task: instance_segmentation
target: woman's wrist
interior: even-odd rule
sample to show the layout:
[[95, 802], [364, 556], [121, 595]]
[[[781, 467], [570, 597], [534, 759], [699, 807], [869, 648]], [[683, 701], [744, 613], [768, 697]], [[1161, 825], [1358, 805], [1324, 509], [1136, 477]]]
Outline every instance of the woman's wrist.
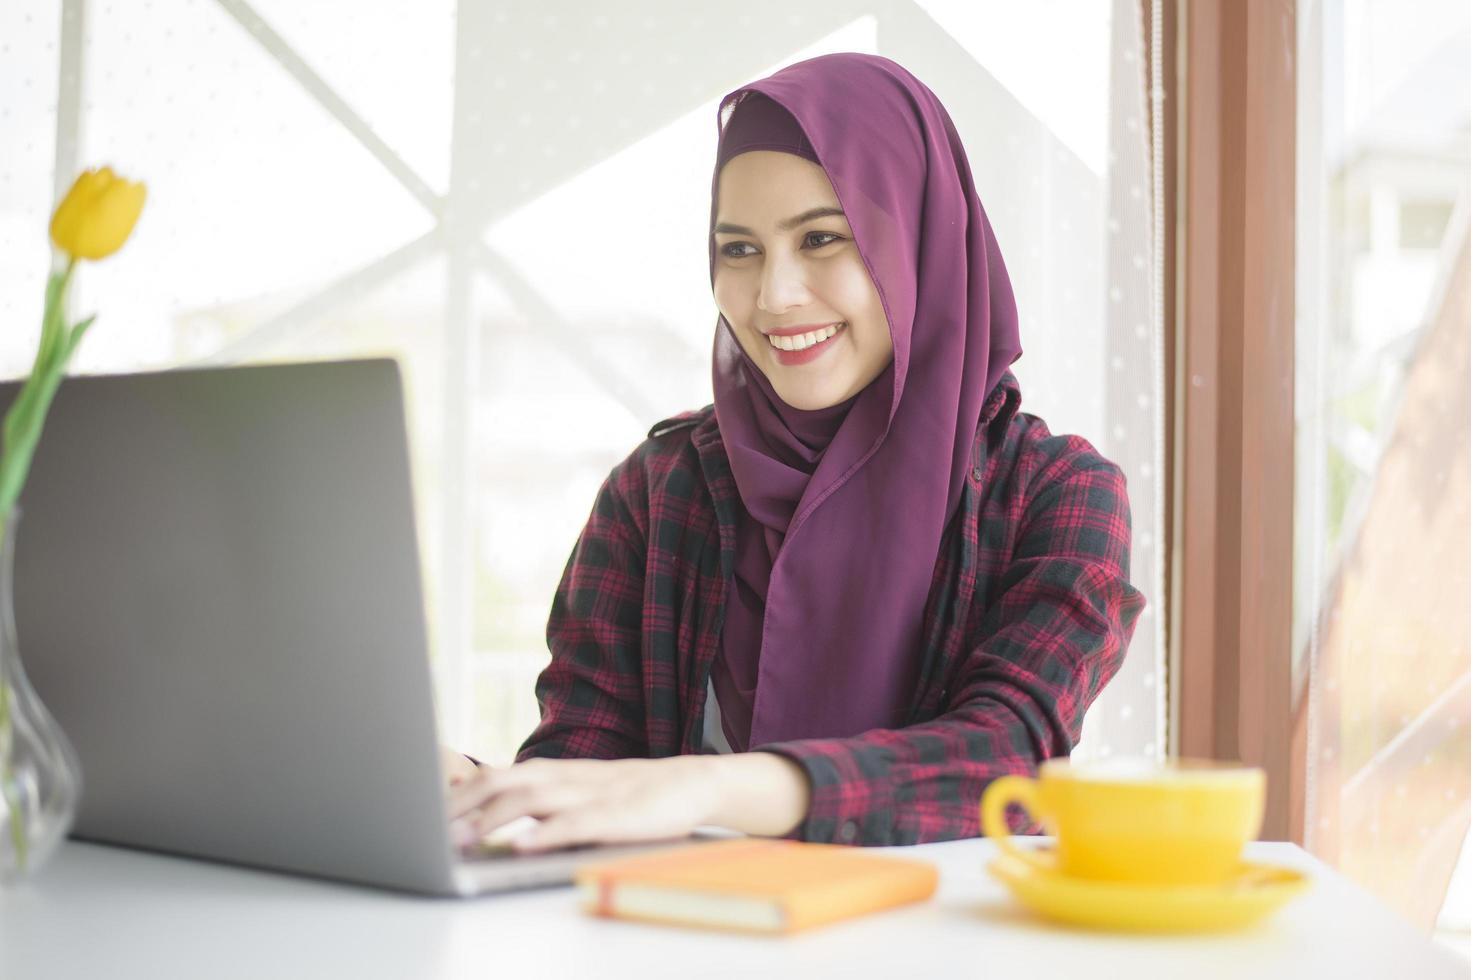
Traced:
[[796, 762], [774, 753], [756, 751], [723, 755], [705, 755], [697, 757], [705, 772], [711, 800], [709, 823], [758, 836], [784, 836], [803, 822], [810, 803], [810, 784], [804, 770]]

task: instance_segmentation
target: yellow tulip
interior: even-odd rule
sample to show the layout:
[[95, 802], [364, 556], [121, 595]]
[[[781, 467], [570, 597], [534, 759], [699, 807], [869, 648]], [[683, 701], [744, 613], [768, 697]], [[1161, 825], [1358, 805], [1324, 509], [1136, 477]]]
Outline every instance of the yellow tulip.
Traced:
[[56, 246], [73, 258], [95, 260], [107, 257], [121, 248], [131, 234], [144, 204], [147, 188], [140, 182], [133, 182], [117, 177], [109, 167], [82, 172], [55, 211], [50, 224], [50, 235]]

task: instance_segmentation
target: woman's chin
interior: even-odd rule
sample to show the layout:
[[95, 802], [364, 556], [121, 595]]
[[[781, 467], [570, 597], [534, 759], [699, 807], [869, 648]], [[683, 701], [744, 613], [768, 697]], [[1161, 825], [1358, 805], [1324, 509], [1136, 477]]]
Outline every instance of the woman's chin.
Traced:
[[845, 400], [843, 393], [834, 387], [832, 391], [820, 388], [806, 387], [796, 390], [776, 386], [777, 394], [786, 404], [795, 409], [805, 411], [814, 411], [829, 408]]

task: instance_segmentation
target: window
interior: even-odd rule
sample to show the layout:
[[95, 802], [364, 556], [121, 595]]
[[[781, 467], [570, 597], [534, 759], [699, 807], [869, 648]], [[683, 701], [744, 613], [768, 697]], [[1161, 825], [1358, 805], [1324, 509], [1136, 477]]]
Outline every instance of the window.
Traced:
[[1471, 370], [1471, 225], [1471, 144], [1464, 135], [1471, 112], [1465, 69], [1471, 62], [1471, 10], [1462, 3], [1358, 1], [1299, 5], [1300, 43], [1297, 454], [1295, 649], [1312, 662], [1307, 841], [1311, 848], [1424, 927], [1471, 955], [1471, 860], [1465, 844], [1471, 821], [1471, 651], [1464, 556], [1471, 545], [1471, 404], [1464, 379]]
[[[0, 9], [0, 112], [4, 112], [8, 155], [0, 176], [0, 311], [8, 323], [38, 323], [53, 172], [106, 162], [150, 184], [150, 206], [125, 254], [84, 271], [76, 304], [103, 313], [73, 369], [104, 373], [179, 365], [392, 355], [404, 366], [433, 657], [444, 740], [493, 761], [506, 761], [537, 720], [532, 684], [547, 657], [543, 633], [552, 593], [601, 480], [659, 418], [709, 403], [714, 305], [709, 293], [705, 240], [717, 101], [726, 91], [793, 61], [838, 49], [877, 52], [903, 62], [935, 89], [954, 116], [1017, 290], [1026, 354], [1017, 366], [1027, 405], [1057, 432], [1079, 432], [1126, 469], [1134, 514], [1133, 578], [1150, 600], [1122, 669], [1088, 715], [1081, 754], [1163, 753], [1162, 352], [1155, 289], [1149, 110], [1140, 4], [1107, 0], [1027, 4], [926, 0], [860, 16], [824, 5], [803, 6], [761, 22], [747, 11], [672, 4], [657, 16], [571, 2], [363, 4], [344, 0], [158, 0], [146, 5], [17, 0]], [[0, 370], [26, 371], [34, 338], [18, 330], [0, 333]]]

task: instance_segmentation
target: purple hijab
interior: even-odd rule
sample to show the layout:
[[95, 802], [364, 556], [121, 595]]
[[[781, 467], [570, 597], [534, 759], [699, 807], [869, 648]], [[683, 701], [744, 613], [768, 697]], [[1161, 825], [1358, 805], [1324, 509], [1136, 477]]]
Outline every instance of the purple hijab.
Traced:
[[787, 406], [743, 350], [722, 314], [717, 322], [713, 360], [715, 413], [743, 507], [738, 521], [735, 576], [712, 676], [727, 739], [736, 751], [787, 739], [846, 736], [905, 724], [921, 659], [921, 624], [942, 535], [959, 504], [981, 406], [1021, 350], [1014, 296], [995, 237], [977, 195], [961, 140], [935, 94], [899, 64], [879, 56], [843, 52], [799, 62], [724, 96], [716, 119], [721, 138], [712, 185], [710, 263], [713, 289], [717, 252], [714, 236], [721, 166], [738, 153], [764, 148], [794, 153], [825, 168], [887, 316], [894, 350], [892, 363], [850, 401], [811, 412]]

